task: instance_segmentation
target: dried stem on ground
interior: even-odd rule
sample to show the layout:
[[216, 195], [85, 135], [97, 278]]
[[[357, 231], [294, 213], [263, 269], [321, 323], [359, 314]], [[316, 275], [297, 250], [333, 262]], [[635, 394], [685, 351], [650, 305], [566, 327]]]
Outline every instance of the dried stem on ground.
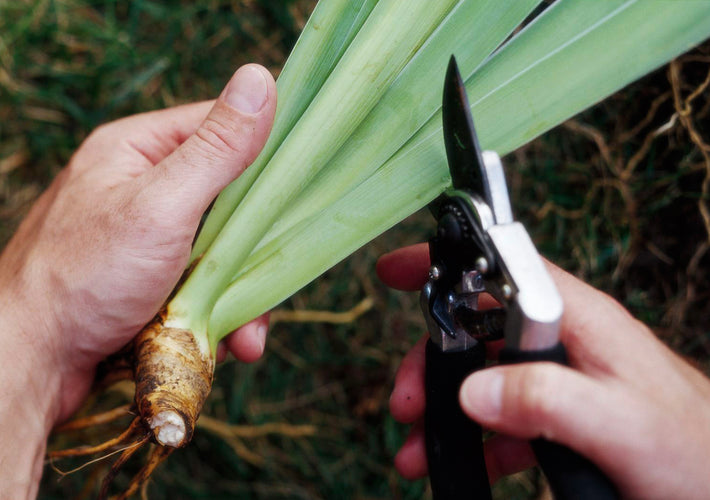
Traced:
[[271, 324], [284, 323], [315, 323], [346, 324], [351, 323], [373, 308], [374, 304], [372, 297], [367, 297], [351, 309], [344, 312], [339, 312], [308, 310], [275, 310], [270, 315], [270, 320]]
[[674, 60], [669, 67], [669, 77], [673, 89], [674, 103], [676, 111], [681, 123], [689, 135], [692, 142], [696, 145], [704, 160], [706, 171], [702, 185], [701, 196], [698, 202], [698, 206], [704, 221], [708, 238], [710, 241], [710, 207], [708, 207], [708, 194], [710, 190], [710, 146], [703, 139], [696, 126], [693, 116], [693, 101], [704, 93], [710, 85], [710, 69], [704, 81], [684, 99], [682, 95], [683, 82], [682, 77], [683, 62], [679, 60]]

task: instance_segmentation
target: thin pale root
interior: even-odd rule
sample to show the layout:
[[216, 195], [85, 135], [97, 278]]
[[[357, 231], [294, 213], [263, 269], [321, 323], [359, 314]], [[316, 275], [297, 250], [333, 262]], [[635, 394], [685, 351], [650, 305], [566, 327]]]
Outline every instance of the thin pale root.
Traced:
[[102, 413], [76, 419], [63, 424], [55, 428], [53, 432], [65, 432], [83, 429], [109, 423], [129, 414], [131, 414], [131, 404], [127, 404]]
[[105, 500], [110, 485], [120, 469], [127, 461], [147, 443], [148, 443], [150, 438], [147, 434], [139, 439], [123, 452], [119, 457], [112, 465], [109, 471], [103, 479], [100, 491], [98, 496], [98, 500]]
[[125, 491], [111, 500], [125, 500], [134, 494], [144, 485], [158, 465], [165, 461], [175, 448], [157, 445], [152, 450], [147, 462], [134, 477], [126, 490]]
[[84, 446], [63, 450], [52, 451], [48, 453], [49, 461], [61, 458], [85, 456], [94, 454], [104, 452], [112, 448], [126, 444], [132, 438], [141, 433], [145, 434], [145, 430], [140, 418], [136, 417], [132, 421], [127, 430], [117, 437], [95, 446]]

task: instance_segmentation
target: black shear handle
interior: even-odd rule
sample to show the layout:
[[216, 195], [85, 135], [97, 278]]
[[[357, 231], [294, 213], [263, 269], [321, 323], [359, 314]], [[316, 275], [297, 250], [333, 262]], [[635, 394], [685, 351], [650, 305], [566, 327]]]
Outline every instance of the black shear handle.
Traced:
[[[542, 439], [535, 439], [531, 444], [540, 465], [547, 478], [554, 496], [555, 500], [614, 500], [620, 497], [613, 484], [594, 464], [575, 452], [561, 445]], [[561, 343], [550, 349], [539, 351], [524, 351], [508, 348], [501, 350], [499, 361], [503, 364], [509, 364], [527, 362], [550, 361], [568, 365], [565, 348]]]
[[428, 468], [434, 500], [492, 500], [483, 453], [481, 426], [464, 415], [459, 403], [459, 389], [464, 379], [474, 371], [484, 368], [486, 359], [484, 343], [479, 343], [469, 350], [458, 352], [444, 352], [429, 339], [426, 348], [426, 373], [425, 377], [426, 391], [425, 427]]

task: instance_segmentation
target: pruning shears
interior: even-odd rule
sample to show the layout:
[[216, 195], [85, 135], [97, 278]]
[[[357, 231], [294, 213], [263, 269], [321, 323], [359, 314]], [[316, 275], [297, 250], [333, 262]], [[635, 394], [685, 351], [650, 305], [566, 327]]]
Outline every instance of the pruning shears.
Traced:
[[[436, 235], [429, 242], [431, 265], [428, 281], [421, 292], [421, 303], [430, 334], [426, 349], [426, 409], [425, 424], [427, 455], [434, 500], [492, 499], [484, 460], [481, 427], [463, 414], [458, 401], [459, 387], [469, 374], [486, 366], [486, 341], [505, 339], [505, 347], [500, 355], [500, 363], [547, 361], [568, 364], [565, 349], [558, 339], [563, 306], [561, 298], [524, 226], [514, 220], [501, 160], [495, 152], [481, 151], [474, 127], [467, 96], [456, 62], [452, 56], [446, 78], [443, 101], [443, 129], [452, 187], [429, 205], [438, 223]], [[596, 466], [570, 449], [541, 438], [531, 441], [533, 449], [557, 500], [604, 500], [619, 498], [614, 486]], [[501, 306], [490, 309], [479, 307], [479, 295], [489, 293]]]

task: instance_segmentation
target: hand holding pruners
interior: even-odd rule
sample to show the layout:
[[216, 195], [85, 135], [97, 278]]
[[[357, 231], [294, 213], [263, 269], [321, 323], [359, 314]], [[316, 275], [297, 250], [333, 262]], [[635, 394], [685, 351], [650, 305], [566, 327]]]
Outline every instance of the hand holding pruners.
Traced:
[[[506, 345], [499, 358], [502, 363], [549, 361], [567, 364], [565, 349], [559, 341], [559, 324], [563, 309], [561, 298], [525, 228], [513, 218], [501, 161], [496, 153], [480, 151], [463, 83], [453, 57], [446, 78], [443, 106], [444, 135], [453, 187], [430, 205], [438, 223], [436, 236], [430, 240], [431, 271], [429, 279], [422, 291], [421, 299], [431, 338], [426, 347], [426, 412], [425, 421], [429, 470], [435, 500], [491, 498], [483, 455], [481, 427], [463, 414], [458, 403], [458, 392], [463, 379], [472, 372], [485, 367], [485, 341], [504, 338]], [[557, 500], [587, 499], [602, 500], [618, 498], [613, 485], [593, 464], [569, 449], [543, 439], [536, 439], [532, 446]], [[501, 304], [500, 308], [480, 310], [478, 300], [481, 293], [489, 293]]]

